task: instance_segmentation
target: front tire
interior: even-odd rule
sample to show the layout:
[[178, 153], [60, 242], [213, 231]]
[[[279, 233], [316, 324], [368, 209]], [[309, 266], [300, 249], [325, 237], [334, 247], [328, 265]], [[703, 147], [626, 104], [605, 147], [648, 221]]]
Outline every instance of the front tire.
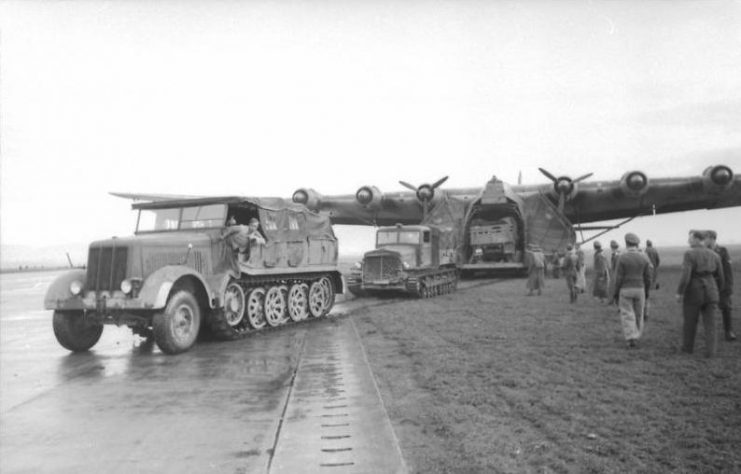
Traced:
[[164, 311], [155, 314], [153, 320], [153, 329], [155, 341], [161, 350], [168, 354], [176, 354], [186, 351], [194, 344], [199, 332], [201, 321], [201, 311], [196, 299], [189, 291], [181, 290], [174, 294], [170, 299]]
[[86, 318], [82, 311], [74, 311], [68, 312], [54, 311], [53, 316], [53, 327], [54, 333], [59, 343], [65, 348], [73, 352], [83, 352], [88, 350], [98, 342], [101, 336], [103, 329], [103, 325], [98, 323], [93, 322]]

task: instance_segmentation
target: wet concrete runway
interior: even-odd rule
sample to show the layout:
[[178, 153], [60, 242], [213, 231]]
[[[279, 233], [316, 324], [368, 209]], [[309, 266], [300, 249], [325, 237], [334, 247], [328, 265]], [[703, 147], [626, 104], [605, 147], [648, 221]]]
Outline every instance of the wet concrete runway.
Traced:
[[404, 463], [350, 315], [362, 302], [339, 304], [332, 317], [254, 334], [244, 340], [229, 343], [201, 342], [184, 355], [168, 356], [123, 328], [106, 327], [102, 339], [90, 353], [71, 354], [59, 346], [52, 333], [51, 312], [41, 310], [44, 291], [56, 273], [0, 274], [0, 472], [123, 472], [226, 472], [230, 473], [329, 472], [405, 472]]

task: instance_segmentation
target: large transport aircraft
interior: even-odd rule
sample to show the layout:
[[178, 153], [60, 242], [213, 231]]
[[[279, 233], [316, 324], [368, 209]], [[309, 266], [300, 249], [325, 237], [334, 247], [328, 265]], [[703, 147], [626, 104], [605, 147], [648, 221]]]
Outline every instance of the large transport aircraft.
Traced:
[[[731, 168], [725, 165], [714, 165], [694, 177], [651, 178], [641, 171], [629, 171], [616, 181], [587, 181], [592, 172], [576, 178], [555, 175], [542, 168], [538, 168], [552, 183], [536, 185], [510, 185], [493, 176], [482, 188], [438, 189], [448, 178], [443, 178], [433, 183], [416, 186], [400, 181], [409, 191], [384, 193], [374, 186], [362, 186], [352, 195], [323, 195], [311, 188], [300, 188], [293, 193], [292, 202], [329, 216], [333, 224], [383, 226], [399, 224], [433, 223], [457, 226], [462, 234], [457, 265], [463, 270], [523, 269], [526, 245], [535, 244], [552, 256], [564, 251], [566, 245], [575, 241], [577, 231], [600, 231], [585, 241], [593, 239], [640, 216], [703, 209], [713, 209], [741, 206], [741, 176], [735, 176]], [[141, 200], [157, 200], [175, 197], [155, 194], [111, 193], [117, 196]], [[589, 226], [584, 224], [623, 218], [616, 226]]]

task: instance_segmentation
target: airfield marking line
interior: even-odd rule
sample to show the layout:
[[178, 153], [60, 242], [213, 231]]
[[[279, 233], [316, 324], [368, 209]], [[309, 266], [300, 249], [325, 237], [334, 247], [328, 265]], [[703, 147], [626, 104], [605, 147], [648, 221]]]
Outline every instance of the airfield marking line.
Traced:
[[306, 344], [305, 332], [302, 336], [301, 346], [298, 352], [298, 356], [296, 362], [285, 398], [283, 406], [276, 431], [275, 436], [267, 465], [267, 471], [269, 474], [276, 451], [281, 431], [286, 414], [293, 389], [295, 385], [296, 376], [298, 372], [299, 368]]

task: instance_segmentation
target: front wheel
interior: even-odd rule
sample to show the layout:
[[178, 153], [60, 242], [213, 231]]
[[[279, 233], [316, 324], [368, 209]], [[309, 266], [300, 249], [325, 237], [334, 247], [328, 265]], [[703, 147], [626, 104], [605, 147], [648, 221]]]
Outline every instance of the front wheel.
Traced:
[[88, 350], [98, 342], [101, 336], [103, 329], [103, 325], [89, 320], [82, 311], [72, 311], [68, 312], [54, 311], [53, 318], [53, 327], [54, 333], [60, 345], [73, 352], [83, 352]]
[[170, 299], [164, 311], [155, 314], [153, 320], [153, 329], [155, 341], [162, 351], [168, 354], [175, 354], [186, 351], [194, 344], [199, 332], [201, 320], [201, 311], [196, 299], [191, 293], [181, 290], [174, 294]]

